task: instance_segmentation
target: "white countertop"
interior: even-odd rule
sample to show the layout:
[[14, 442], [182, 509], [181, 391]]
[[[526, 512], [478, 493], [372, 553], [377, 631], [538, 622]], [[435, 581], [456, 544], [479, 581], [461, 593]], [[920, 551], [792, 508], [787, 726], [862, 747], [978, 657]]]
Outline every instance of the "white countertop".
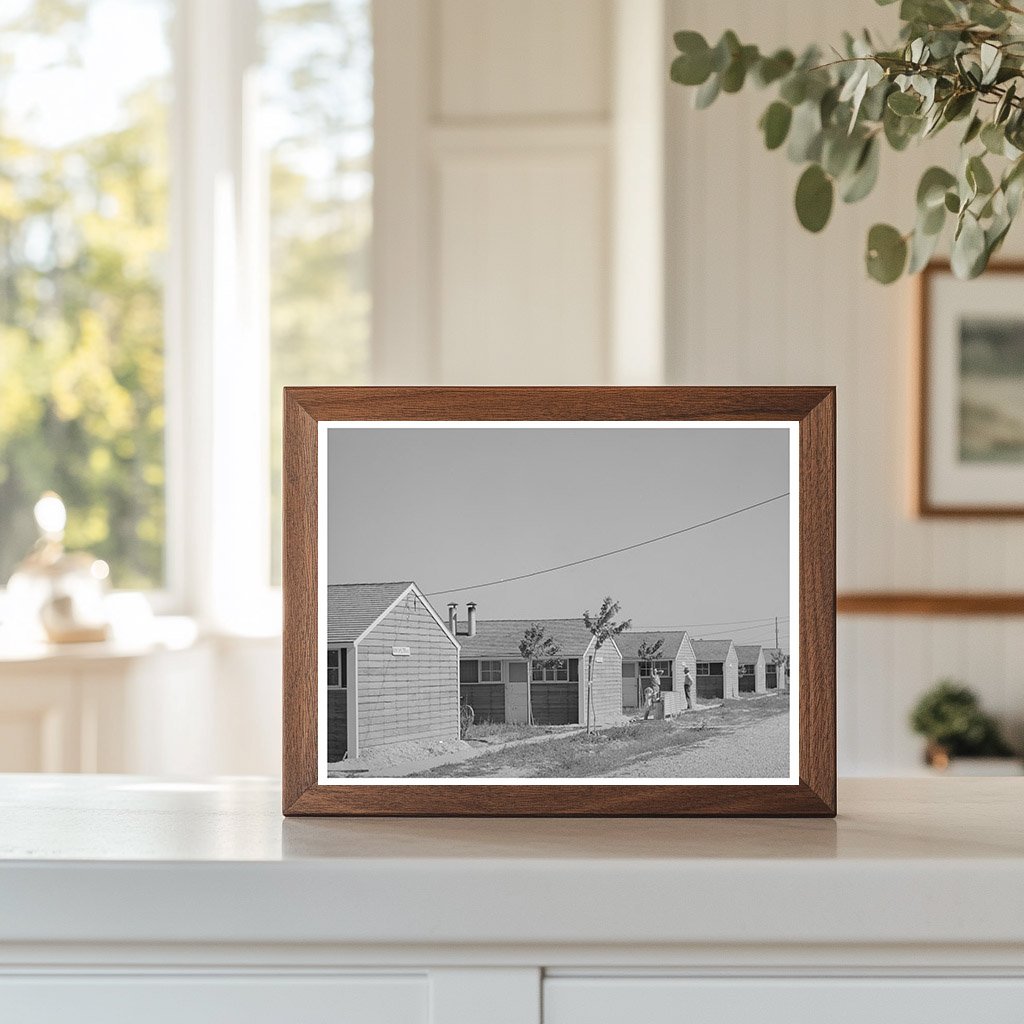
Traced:
[[108, 776], [0, 776], [0, 942], [180, 942], [326, 942], [340, 944], [479, 944], [914, 943], [1024, 947], [1024, 779], [845, 780], [840, 783], [838, 820], [283, 819], [277, 783], [240, 779], [191, 782]]

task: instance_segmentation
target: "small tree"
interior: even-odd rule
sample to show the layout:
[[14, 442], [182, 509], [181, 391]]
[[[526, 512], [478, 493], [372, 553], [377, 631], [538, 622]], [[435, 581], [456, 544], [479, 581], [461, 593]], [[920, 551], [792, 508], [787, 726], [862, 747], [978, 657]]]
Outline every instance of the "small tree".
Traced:
[[[651, 675], [654, 676], [654, 663], [659, 657], [664, 646], [664, 642], [663, 638], [659, 638], [653, 644], [645, 640], [640, 645], [637, 652], [639, 663], [638, 668], [641, 675], [642, 673], [642, 667], [645, 662], [650, 664], [651, 671]], [[638, 691], [638, 702], [640, 695]]]
[[527, 663], [527, 689], [528, 723], [533, 725], [532, 696], [532, 683], [533, 667], [535, 663], [540, 663], [546, 666], [556, 659], [559, 653], [560, 649], [555, 640], [549, 636], [543, 626], [537, 623], [532, 623], [525, 631], [518, 645], [520, 653]]
[[592, 732], [592, 689], [595, 661], [602, 646], [631, 626], [631, 619], [616, 623], [615, 619], [621, 609], [620, 604], [607, 595], [603, 600], [598, 613], [593, 617], [587, 609], [583, 613], [583, 622], [595, 639], [594, 649], [589, 658], [587, 680], [587, 733]]

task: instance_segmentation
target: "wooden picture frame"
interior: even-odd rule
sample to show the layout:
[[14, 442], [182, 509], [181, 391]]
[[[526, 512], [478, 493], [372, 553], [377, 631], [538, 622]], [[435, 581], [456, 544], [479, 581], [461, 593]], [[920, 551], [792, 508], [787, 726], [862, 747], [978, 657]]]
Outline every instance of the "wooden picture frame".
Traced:
[[[283, 811], [287, 815], [412, 816], [834, 816], [836, 812], [835, 635], [835, 393], [832, 387], [594, 387], [578, 388], [307, 387], [284, 389], [283, 599], [284, 605], [283, 706]], [[319, 511], [320, 425], [336, 421], [377, 421], [391, 424], [500, 421], [536, 425], [550, 422], [616, 425], [624, 422], [756, 425], [791, 425], [798, 466], [798, 491], [793, 533], [798, 549], [799, 632], [794, 673], [798, 712], [798, 762], [788, 784], [643, 785], [527, 784], [424, 785], [320, 782], [318, 755], [318, 595]]]
[[[923, 270], [917, 280], [917, 335], [915, 348], [916, 412], [915, 422], [913, 488], [913, 510], [920, 518], [1003, 518], [1024, 516], [1024, 497], [985, 501], [983, 495], [990, 473], [984, 465], [966, 467], [960, 474], [959, 489], [972, 492], [961, 497], [949, 494], [957, 487], [958, 476], [952, 465], [949, 419], [953, 416], [952, 401], [951, 360], [956, 353], [944, 352], [944, 359], [936, 351], [936, 335], [946, 320], [949, 304], [963, 312], [973, 309], [970, 302], [974, 301], [978, 310], [983, 310], [992, 290], [1003, 286], [1008, 276], [1018, 277], [1017, 288], [1024, 283], [1024, 261], [1005, 261], [991, 262], [982, 278], [962, 283], [954, 278], [948, 261], [934, 261]], [[956, 288], [963, 297], [948, 299], [936, 293], [938, 288]], [[1018, 490], [1024, 496], [1024, 463], [1018, 471], [1015, 467], [1009, 471], [1019, 477]], [[1019, 301], [1008, 289], [1007, 301], [1011, 306]], [[936, 391], [946, 395], [946, 401], [936, 401]], [[974, 488], [970, 479], [972, 475], [978, 479]], [[947, 342], [940, 346], [945, 350], [951, 348]], [[1024, 314], [1018, 315], [1024, 324]]]

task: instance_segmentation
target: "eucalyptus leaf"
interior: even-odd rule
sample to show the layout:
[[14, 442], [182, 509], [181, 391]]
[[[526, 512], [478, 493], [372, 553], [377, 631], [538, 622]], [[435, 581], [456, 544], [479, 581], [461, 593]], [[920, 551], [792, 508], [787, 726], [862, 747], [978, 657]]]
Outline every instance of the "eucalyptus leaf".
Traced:
[[762, 57], [753, 70], [753, 78], [760, 86], [765, 87], [782, 78], [790, 72], [795, 64], [795, 58], [792, 52], [782, 48], [770, 56]]
[[895, 91], [888, 96], [888, 107], [895, 114], [902, 116], [915, 114], [920, 109], [920, 100], [917, 96], [910, 93]]
[[982, 120], [975, 115], [970, 122], [961, 142], [961, 146], [966, 146], [976, 138], [978, 137], [983, 126]]
[[914, 232], [911, 238], [909, 257], [907, 272], [913, 274], [920, 272], [930, 261], [936, 249], [941, 236], [941, 232], [927, 233], [919, 227]]
[[728, 30], [723, 33], [711, 54], [711, 70], [720, 74], [730, 66], [735, 56], [741, 49], [741, 43], [733, 30]]
[[779, 148], [784, 142], [789, 131], [793, 112], [790, 106], [780, 101], [774, 101], [766, 110], [762, 116], [760, 124], [764, 133], [765, 144], [767, 149], [772, 150]]
[[956, 177], [944, 168], [934, 166], [927, 169], [920, 180], [916, 196], [917, 203], [919, 210], [926, 212], [933, 208], [944, 204], [946, 193], [957, 181]]
[[1005, 14], [990, 3], [978, 1], [970, 4], [968, 15], [971, 21], [990, 29], [999, 30], [1006, 27], [1008, 20]]
[[995, 81], [1002, 63], [1002, 49], [991, 42], [987, 41], [981, 44], [979, 53], [982, 72], [981, 84], [985, 86], [993, 84]]
[[964, 212], [960, 225], [954, 238], [951, 255], [951, 266], [954, 273], [958, 278], [966, 280], [976, 276], [983, 267], [986, 254], [986, 243], [985, 234], [978, 220], [969, 212]]
[[902, 274], [907, 261], [907, 242], [897, 229], [888, 224], [876, 224], [869, 230], [867, 242], [866, 264], [869, 275], [879, 283], [888, 284], [898, 279]]
[[1007, 120], [1013, 109], [1013, 102], [1016, 96], [1016, 82], [1011, 82], [1005, 90], [996, 107], [993, 119], [995, 123], [1000, 124]]
[[871, 137], [863, 146], [859, 159], [852, 175], [842, 190], [842, 198], [845, 203], [855, 203], [866, 197], [874, 187], [878, 178], [880, 163], [879, 152], [880, 148], [877, 137]]
[[973, 156], [968, 161], [966, 169], [966, 176], [968, 181], [974, 189], [976, 194], [982, 194], [986, 195], [992, 192], [994, 188], [994, 183], [991, 175], [980, 156]]
[[804, 228], [812, 232], [817, 232], [823, 229], [830, 218], [834, 196], [834, 188], [831, 180], [818, 164], [810, 164], [803, 173], [798, 181], [795, 197], [795, 205], [798, 218]]
[[982, 128], [980, 134], [980, 140], [988, 152], [994, 155], [1003, 155], [1006, 141], [1004, 129], [998, 124], [988, 122]]
[[812, 101], [806, 101], [794, 110], [788, 138], [787, 153], [790, 160], [796, 163], [819, 159], [822, 147], [822, 126], [818, 104]]
[[720, 82], [720, 76], [714, 72], [705, 83], [699, 87], [695, 94], [694, 103], [696, 109], [705, 109], [711, 105], [719, 94], [721, 89]]

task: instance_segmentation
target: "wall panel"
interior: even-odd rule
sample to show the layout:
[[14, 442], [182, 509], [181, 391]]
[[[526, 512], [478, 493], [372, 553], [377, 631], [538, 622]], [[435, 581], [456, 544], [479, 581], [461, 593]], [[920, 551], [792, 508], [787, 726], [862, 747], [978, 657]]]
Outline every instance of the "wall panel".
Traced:
[[[868, 226], [882, 219], [909, 228], [917, 179], [929, 164], [947, 160], [956, 132], [901, 154], [883, 152], [882, 184], [874, 195], [854, 207], [838, 203], [829, 227], [817, 237], [802, 231], [795, 218], [791, 196], [800, 171], [779, 152], [767, 153], [755, 125], [771, 96], [755, 89], [719, 98], [708, 111], [693, 110], [691, 90], [666, 86], [666, 234], [667, 354], [670, 382], [694, 384], [835, 384], [838, 388], [839, 586], [847, 590], [1019, 590], [1024, 560], [1024, 524], [1020, 520], [928, 522], [910, 516], [913, 286], [908, 280], [885, 289], [867, 279], [861, 258]], [[906, 713], [922, 690], [943, 675], [964, 678], [1016, 729], [1024, 715], [1024, 690], [1019, 669], [1024, 643], [1024, 619], [934, 620], [868, 618], [840, 621], [840, 765], [843, 772], [886, 774], [915, 770], [919, 744], [906, 728]], [[842, 29], [870, 26], [879, 40], [895, 38], [895, 8], [880, 9], [862, 0], [781, 0], [773, 4], [728, 0], [713, 5], [693, 0], [668, 0], [668, 30], [693, 27], [715, 41], [726, 27], [765, 47], [837, 42]], [[1024, 240], [1018, 227], [1008, 238], [1007, 255], [1024, 253]]]

